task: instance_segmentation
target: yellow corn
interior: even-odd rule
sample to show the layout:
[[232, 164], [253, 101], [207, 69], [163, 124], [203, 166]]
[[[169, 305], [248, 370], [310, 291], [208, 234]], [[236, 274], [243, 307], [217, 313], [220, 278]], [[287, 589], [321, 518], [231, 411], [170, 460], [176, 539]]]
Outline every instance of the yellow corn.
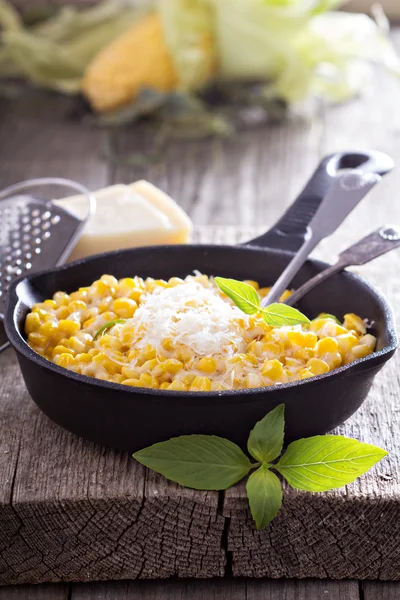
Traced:
[[[37, 352], [55, 363], [79, 373], [134, 387], [169, 389], [179, 391], [220, 391], [233, 388], [251, 388], [306, 379], [326, 373], [342, 365], [369, 355], [375, 350], [376, 338], [367, 332], [364, 320], [352, 313], [345, 315], [343, 327], [323, 313], [308, 326], [281, 329], [268, 326], [259, 315], [252, 315], [246, 324], [245, 317], [236, 320], [243, 333], [242, 351], [227, 359], [220, 354], [199, 357], [193, 349], [179, 342], [172, 337], [160, 340], [159, 346], [148, 345], [138, 348], [135, 340], [141, 340], [146, 333], [146, 323], [135, 323], [134, 316], [143, 296], [160, 287], [173, 287], [184, 284], [180, 278], [171, 278], [168, 282], [154, 279], [126, 278], [119, 281], [111, 275], [104, 275], [90, 286], [71, 293], [56, 292], [52, 299], [36, 304], [26, 318], [25, 327], [29, 345]], [[104, 325], [119, 318], [128, 320], [105, 332], [95, 342], [94, 335]], [[206, 275], [193, 277], [207, 288], [215, 285]], [[257, 282], [249, 281], [254, 289], [258, 288]], [[260, 296], [267, 289], [261, 287]]]
[[210, 391], [211, 389], [211, 382], [209, 378], [204, 377], [196, 376], [193, 380], [190, 386], [190, 391]]
[[82, 83], [82, 89], [94, 108], [99, 111], [106, 111], [126, 104], [133, 100], [142, 88], [152, 88], [162, 92], [172, 91], [177, 85], [177, 74], [168, 49], [165, 42], [161, 20], [158, 14], [151, 14], [136, 23], [127, 31], [100, 52], [89, 65]]
[[203, 358], [198, 361], [197, 365], [197, 369], [203, 372], [208, 373], [214, 373], [216, 370], [217, 366], [217, 362], [215, 359], [211, 357], [206, 357], [208, 358]]

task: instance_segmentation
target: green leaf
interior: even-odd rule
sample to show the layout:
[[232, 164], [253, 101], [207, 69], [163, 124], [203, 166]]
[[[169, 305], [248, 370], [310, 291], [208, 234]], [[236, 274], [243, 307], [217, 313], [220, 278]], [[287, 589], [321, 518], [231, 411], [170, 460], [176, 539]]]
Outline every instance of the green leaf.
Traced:
[[226, 490], [247, 475], [252, 466], [249, 459], [236, 444], [220, 437], [205, 435], [185, 435], [155, 444], [134, 454], [136, 460], [147, 467], [163, 475], [167, 478], [184, 486], [200, 490]]
[[246, 489], [252, 516], [256, 524], [257, 529], [263, 529], [273, 520], [281, 508], [282, 500], [282, 492], [281, 483], [277, 476], [273, 473], [263, 464], [258, 470], [251, 474], [247, 482]]
[[245, 313], [251, 315], [260, 311], [260, 297], [253, 287], [245, 283], [232, 279], [228, 279], [219, 277], [215, 277], [214, 281], [221, 291], [225, 293], [236, 305], [241, 310]]
[[365, 473], [373, 466], [389, 453], [384, 450], [375, 446], [342, 436], [326, 435], [297, 440], [289, 445], [287, 450], [275, 467], [293, 488], [314, 492], [320, 492], [341, 487], [352, 482], [358, 477]]
[[256, 460], [267, 463], [275, 459], [281, 454], [283, 445], [284, 435], [284, 404], [281, 404], [266, 415], [263, 419], [258, 422], [250, 433], [248, 441], [248, 451]]
[[311, 322], [306, 316], [296, 309], [281, 303], [272, 303], [261, 310], [265, 322], [269, 325], [277, 327], [286, 325], [307, 324]]
[[94, 338], [92, 339], [96, 340], [104, 333], [108, 330], [115, 326], [117, 324], [122, 324], [126, 322], [126, 319], [117, 319], [107, 323], [103, 326], [96, 332]]

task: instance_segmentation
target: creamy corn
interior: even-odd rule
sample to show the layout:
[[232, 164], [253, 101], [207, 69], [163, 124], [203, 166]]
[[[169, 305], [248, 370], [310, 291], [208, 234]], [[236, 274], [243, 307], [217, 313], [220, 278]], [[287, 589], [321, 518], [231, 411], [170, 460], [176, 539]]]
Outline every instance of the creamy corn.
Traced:
[[[35, 351], [56, 364], [77, 373], [129, 386], [184, 391], [214, 391], [272, 386], [321, 375], [374, 352], [376, 338], [368, 333], [365, 321], [354, 313], [345, 315], [342, 325], [323, 313], [307, 325], [273, 327], [266, 324], [261, 317], [244, 315], [215, 285], [212, 279], [204, 275], [189, 276], [184, 280], [175, 277], [167, 281], [136, 277], [118, 280], [110, 275], [103, 275], [99, 280], [72, 293], [56, 292], [52, 298], [34, 306], [27, 316], [25, 326], [28, 343]], [[264, 297], [270, 288], [260, 288], [256, 281], [246, 281]], [[281, 300], [291, 293], [286, 291]]]

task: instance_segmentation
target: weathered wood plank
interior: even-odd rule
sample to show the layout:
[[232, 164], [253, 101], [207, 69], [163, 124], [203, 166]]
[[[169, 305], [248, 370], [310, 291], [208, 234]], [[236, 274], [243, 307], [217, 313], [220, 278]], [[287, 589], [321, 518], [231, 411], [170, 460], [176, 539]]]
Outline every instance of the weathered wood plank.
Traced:
[[40, 91], [32, 90], [10, 101], [2, 100], [0, 106], [0, 187], [4, 187], [18, 181], [34, 177], [56, 176], [74, 178], [93, 189], [106, 185], [109, 179], [109, 170], [106, 163], [102, 159], [99, 151], [101, 144], [101, 131], [97, 128], [83, 126], [80, 119], [75, 117], [76, 103], [74, 99]]
[[363, 595], [363, 600], [400, 600], [400, 583], [374, 582], [366, 581], [362, 583]]
[[[154, 581], [138, 582], [124, 582], [101, 584], [76, 584], [72, 586], [71, 600], [135, 600], [139, 598], [143, 600], [185, 600], [189, 598], [193, 600], [246, 600], [246, 581], [223, 580], [191, 581], [180, 581], [172, 580], [161, 582]], [[352, 597], [348, 600], [357, 600]]]
[[246, 600], [359, 600], [359, 587], [357, 582], [347, 581], [322, 581], [314, 580], [296, 581], [290, 580], [282, 581], [264, 580], [266, 581], [247, 580], [247, 589]]
[[[312, 123], [300, 118], [282, 126], [268, 124], [251, 131], [243, 131], [231, 139], [187, 142], [171, 141], [162, 153], [162, 161], [145, 167], [116, 166], [114, 177], [115, 181], [129, 182], [142, 177], [150, 180], [176, 199], [195, 222], [196, 226], [213, 225], [231, 226], [239, 224], [244, 227], [264, 224], [265, 230], [274, 223], [291, 202], [315, 167], [319, 155], [323, 132], [320, 116], [317, 112]], [[128, 129], [120, 134], [117, 146], [120, 156], [141, 152], [151, 154], [154, 132]]]
[[69, 600], [69, 584], [48, 584], [50, 585], [32, 586], [12, 586], [0, 587], [0, 600]]

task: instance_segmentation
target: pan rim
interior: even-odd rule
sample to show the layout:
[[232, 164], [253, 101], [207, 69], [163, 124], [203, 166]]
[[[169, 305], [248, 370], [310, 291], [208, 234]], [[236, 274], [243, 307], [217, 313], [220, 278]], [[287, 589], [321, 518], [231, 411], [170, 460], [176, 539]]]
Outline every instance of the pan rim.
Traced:
[[[17, 292], [17, 287], [23, 282], [30, 282], [36, 278], [45, 275], [49, 275], [69, 270], [77, 266], [103, 258], [128, 254], [134, 251], [178, 251], [182, 249], [187, 249], [188, 245], [182, 244], [171, 246], [150, 246], [106, 252], [78, 260], [59, 267], [44, 270], [23, 276], [14, 281], [9, 290], [4, 322], [7, 336], [14, 349], [25, 358], [32, 361], [39, 366], [83, 385], [93, 385], [97, 388], [123, 392], [126, 398], [139, 394], [158, 397], [190, 399], [197, 398], [207, 398], [211, 400], [217, 398], [231, 398], [235, 400], [241, 397], [249, 398], [272, 393], [282, 393], [295, 387], [321, 385], [333, 377], [340, 378], [351, 375], [354, 370], [360, 372], [360, 364], [364, 367], [362, 371], [370, 370], [376, 365], [385, 362], [394, 354], [398, 345], [398, 339], [395, 325], [393, 308], [382, 292], [367, 280], [354, 272], [344, 271], [345, 275], [368, 289], [382, 306], [385, 317], [385, 327], [389, 340], [385, 346], [369, 355], [342, 366], [327, 373], [303, 380], [270, 386], [213, 392], [162, 390], [153, 388], [131, 387], [75, 373], [57, 365], [31, 349], [17, 327], [16, 320], [16, 310], [20, 303]], [[231, 251], [263, 251], [290, 257], [294, 255], [290, 251], [264, 247], [248, 243], [238, 246], [211, 244], [189, 244], [190, 248], [205, 250], [223, 249]], [[308, 262], [320, 267], [328, 266], [328, 263], [311, 258]]]

